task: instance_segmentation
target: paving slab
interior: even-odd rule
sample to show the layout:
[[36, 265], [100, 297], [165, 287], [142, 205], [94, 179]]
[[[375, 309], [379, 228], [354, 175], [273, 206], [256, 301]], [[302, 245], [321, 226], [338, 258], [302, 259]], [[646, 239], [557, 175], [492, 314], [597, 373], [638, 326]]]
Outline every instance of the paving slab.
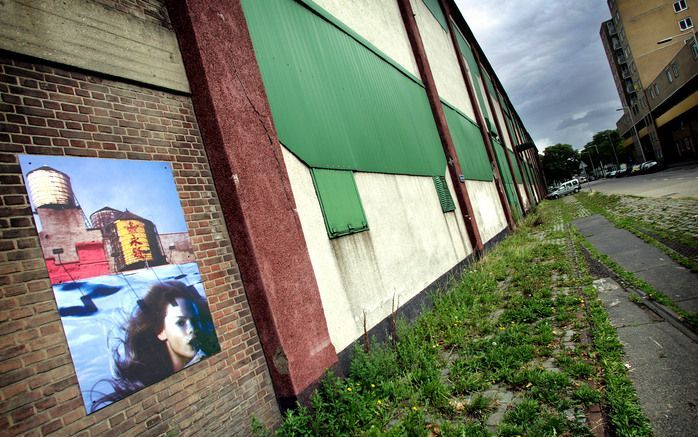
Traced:
[[661, 321], [627, 298], [627, 293], [614, 281], [608, 278], [604, 278], [593, 283], [599, 292], [599, 297], [607, 311], [611, 321], [617, 328], [618, 337], [624, 346], [626, 365], [629, 369], [629, 376], [633, 383], [637, 392], [640, 404], [651, 423], [656, 437], [691, 436], [698, 436], [698, 345], [667, 322]]
[[626, 270], [634, 273], [647, 282], [656, 290], [670, 297], [680, 308], [691, 312], [698, 311], [698, 275], [682, 267], [657, 248], [646, 243], [642, 240], [626, 230], [618, 229], [604, 217], [598, 214], [574, 220], [573, 224], [596, 249], [608, 256]]
[[643, 324], [663, 321], [663, 319], [645, 307], [636, 304], [628, 305], [629, 299], [629, 293], [612, 280], [607, 278], [603, 278], [594, 282], [595, 288], [597, 289], [599, 298], [602, 302], [605, 308], [613, 327], [617, 328], [627, 326], [634, 326]]

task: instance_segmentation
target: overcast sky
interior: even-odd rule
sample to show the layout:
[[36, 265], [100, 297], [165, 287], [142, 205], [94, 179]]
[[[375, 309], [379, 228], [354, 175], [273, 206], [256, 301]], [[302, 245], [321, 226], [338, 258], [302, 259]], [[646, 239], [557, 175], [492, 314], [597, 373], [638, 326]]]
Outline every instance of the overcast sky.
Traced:
[[527, 0], [501, 0], [497, 2], [478, 0], [455, 0], [493, 67], [524, 124], [541, 152], [545, 147], [559, 143], [568, 143], [579, 149], [590, 141], [594, 133], [607, 129], [615, 129], [615, 123], [622, 113], [615, 110], [621, 106], [599, 35], [601, 23], [611, 17], [605, 0], [561, 0], [557, 1]]

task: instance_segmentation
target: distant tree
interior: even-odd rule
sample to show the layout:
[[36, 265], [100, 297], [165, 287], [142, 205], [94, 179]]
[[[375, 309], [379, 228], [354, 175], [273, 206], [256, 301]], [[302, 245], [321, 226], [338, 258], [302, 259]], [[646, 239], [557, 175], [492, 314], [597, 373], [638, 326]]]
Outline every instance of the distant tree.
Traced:
[[542, 165], [546, 178], [549, 183], [563, 181], [569, 179], [578, 172], [579, 164], [579, 154], [570, 144], [556, 144], [545, 149], [542, 160]]
[[587, 172], [591, 173], [594, 168], [601, 173], [611, 166], [616, 167], [620, 164], [626, 161], [626, 154], [622, 146], [622, 139], [616, 130], [604, 130], [593, 135], [593, 139], [584, 146], [580, 152], [580, 158], [587, 167]]

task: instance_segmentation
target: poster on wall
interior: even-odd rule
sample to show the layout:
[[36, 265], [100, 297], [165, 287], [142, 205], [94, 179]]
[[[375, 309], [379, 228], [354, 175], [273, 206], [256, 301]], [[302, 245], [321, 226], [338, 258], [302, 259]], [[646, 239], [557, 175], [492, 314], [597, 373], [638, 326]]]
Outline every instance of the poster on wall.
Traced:
[[20, 155], [19, 160], [27, 188], [45, 262], [86, 410], [89, 415], [220, 351], [208, 303], [169, 163], [163, 162], [25, 155]]

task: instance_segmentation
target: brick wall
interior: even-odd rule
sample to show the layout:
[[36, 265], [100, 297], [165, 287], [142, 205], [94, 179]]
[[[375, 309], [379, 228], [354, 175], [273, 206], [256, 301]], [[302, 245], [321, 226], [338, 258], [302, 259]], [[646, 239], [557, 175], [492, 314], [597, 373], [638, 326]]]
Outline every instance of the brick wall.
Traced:
[[[268, 425], [278, 423], [279, 416], [270, 379], [240, 277], [189, 98], [122, 83], [0, 54], [0, 233], [0, 435], [45, 435], [55, 432], [61, 435], [158, 435], [172, 430], [177, 435], [248, 435], [252, 415]], [[223, 352], [86, 417], [41, 251], [17, 157], [21, 153], [164, 161], [170, 161]]]

